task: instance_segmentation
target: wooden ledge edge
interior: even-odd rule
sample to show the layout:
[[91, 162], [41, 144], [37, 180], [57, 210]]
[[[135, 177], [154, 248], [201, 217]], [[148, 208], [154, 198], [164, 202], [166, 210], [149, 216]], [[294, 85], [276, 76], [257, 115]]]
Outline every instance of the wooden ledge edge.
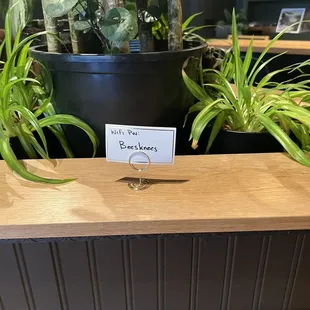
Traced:
[[80, 223], [33, 225], [12, 225], [0, 226], [0, 239], [21, 239], [79, 237], [104, 236], [137, 235], [157, 234], [200, 233], [216, 233], [268, 231], [303, 230], [310, 230], [310, 217], [270, 217], [268, 218], [257, 218], [239, 219], [235, 218], [217, 219], [209, 219], [205, 220], [201, 219], [154, 221], [113, 222], [105, 223], [100, 222], [94, 223]]

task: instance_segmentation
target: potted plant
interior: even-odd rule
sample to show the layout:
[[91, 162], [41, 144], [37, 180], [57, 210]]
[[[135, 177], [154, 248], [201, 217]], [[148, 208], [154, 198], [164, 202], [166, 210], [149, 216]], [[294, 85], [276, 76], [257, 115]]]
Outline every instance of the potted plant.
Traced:
[[49, 179], [43, 178], [28, 171], [17, 158], [40, 158], [49, 159], [49, 153], [51, 144], [51, 140], [46, 139], [49, 131], [59, 142], [59, 146], [63, 148], [64, 152], [67, 157], [73, 157], [73, 153], [67, 141], [61, 125], [72, 125], [77, 127], [84, 131], [91, 141], [93, 145], [93, 155], [95, 155], [98, 143], [95, 133], [86, 123], [74, 116], [66, 114], [57, 114], [54, 109], [51, 103], [51, 99], [53, 91], [50, 78], [43, 66], [41, 69], [41, 74], [39, 77], [33, 70], [34, 59], [28, 56], [28, 50], [35, 37], [46, 33], [33, 34], [20, 42], [21, 28], [18, 29], [15, 38], [14, 44], [12, 44], [11, 29], [11, 9], [9, 9], [5, 20], [5, 30], [6, 36], [4, 41], [0, 45], [0, 56], [5, 49], [6, 53], [6, 61], [2, 63], [4, 68], [0, 70], [0, 153], [2, 157], [13, 171], [22, 177], [30, 181], [57, 184], [71, 181], [67, 179]]
[[[157, 6], [152, 6], [148, 8], [149, 12], [149, 15], [147, 15], [146, 19], [151, 15], [152, 34], [152, 38], [154, 38], [154, 48], [157, 50], [168, 50], [168, 36], [169, 28], [168, 17], [164, 9], [160, 10], [159, 9], [159, 13], [152, 8]], [[183, 39], [189, 46], [193, 42], [199, 42], [204, 42], [207, 40], [200, 35], [196, 32], [205, 28], [214, 27], [210, 25], [192, 26], [192, 22], [194, 21], [196, 17], [200, 16], [204, 12], [201, 12], [190, 15], [183, 23], [182, 26]]]
[[[105, 123], [153, 126], [171, 126], [176, 127], [180, 130], [178, 136], [178, 146], [181, 140], [185, 141], [185, 137], [182, 133], [182, 125], [184, 117], [188, 109], [193, 102], [193, 98], [185, 86], [181, 74], [182, 65], [188, 57], [199, 58], [206, 48], [206, 43], [197, 42], [194, 47], [188, 48], [182, 38], [182, 17], [181, 0], [168, 0], [167, 5], [167, 15], [169, 20], [168, 51], [152, 52], [152, 28], [144, 23], [144, 17], [149, 4], [148, 0], [136, 0], [136, 5], [124, 6], [123, 1], [109, 0], [66, 0], [54, 1], [42, 0], [46, 27], [49, 33], [47, 37], [48, 46], [34, 47], [31, 51], [31, 55], [40, 61], [50, 70], [55, 88], [54, 97], [56, 111], [63, 113], [71, 113], [89, 123], [97, 134], [101, 143], [97, 154], [105, 156]], [[57, 37], [51, 33], [57, 34], [57, 18], [63, 17], [68, 14], [72, 41], [72, 47], [62, 48]], [[65, 128], [70, 143], [80, 157], [89, 156], [88, 143], [80, 133], [71, 128]], [[80, 39], [86, 33], [92, 35], [92, 43], [97, 43], [102, 52], [90, 54], [85, 52], [85, 47]], [[129, 42], [139, 36], [141, 52], [130, 53]], [[197, 61], [193, 61], [187, 72], [194, 80], [196, 73]]]
[[[232, 32], [233, 46], [225, 55], [220, 69], [206, 69], [201, 72], [202, 86], [190, 79], [183, 69], [183, 77], [189, 91], [200, 101], [190, 108], [189, 113], [199, 112], [193, 121], [191, 131], [192, 147], [197, 148], [202, 132], [211, 124], [210, 134], [208, 140], [206, 152], [212, 151], [212, 147], [216, 144], [220, 149], [219, 153], [229, 153], [275, 151], [279, 144], [297, 161], [303, 165], [310, 166], [310, 161], [305, 153], [310, 150], [310, 139], [309, 135], [310, 123], [310, 113], [309, 108], [301, 103], [309, 101], [310, 95], [309, 80], [295, 82], [295, 79], [282, 83], [272, 82], [272, 78], [278, 74], [299, 70], [310, 64], [308, 61], [271, 72], [265, 76], [257, 83], [254, 83], [258, 74], [268, 63], [283, 54], [276, 55], [262, 63], [262, 59], [274, 43], [284, 34], [287, 29], [278, 34], [268, 45], [251, 68], [252, 50], [253, 39], [250, 44], [244, 60], [240, 57], [240, 49], [238, 41], [238, 33], [235, 13], [233, 12]], [[291, 138], [292, 134], [297, 138], [299, 146]], [[203, 78], [208, 78], [209, 82], [205, 83]], [[301, 74], [300, 78], [309, 76]]]
[[[227, 39], [229, 35], [233, 34], [232, 33], [232, 26], [231, 28], [232, 20], [232, 14], [226, 9], [224, 10], [225, 20], [218, 21], [216, 28], [216, 38], [222, 38]], [[247, 15], [245, 10], [241, 9], [236, 15], [238, 34], [244, 34], [248, 31], [248, 26]]]

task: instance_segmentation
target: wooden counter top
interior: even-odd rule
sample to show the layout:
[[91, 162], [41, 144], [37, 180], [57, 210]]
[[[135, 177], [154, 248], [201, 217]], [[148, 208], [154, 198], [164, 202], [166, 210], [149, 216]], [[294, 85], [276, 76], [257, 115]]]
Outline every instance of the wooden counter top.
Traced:
[[0, 238], [31, 238], [138, 234], [245, 231], [310, 229], [310, 169], [302, 166], [291, 160], [285, 154], [255, 154], [251, 155], [216, 155], [177, 157], [175, 166], [152, 166], [147, 174], [151, 178], [164, 180], [141, 192], [132, 192], [120, 178], [136, 176], [127, 164], [106, 163], [105, 159], [82, 159], [58, 160], [56, 169], [49, 161], [25, 161], [30, 170], [44, 176], [63, 177], [78, 177], [77, 181], [60, 186], [29, 183], [13, 175], [4, 162], [0, 160], [0, 195], [1, 199], [0, 210]]
[[[273, 46], [268, 53], [272, 53], [276, 54], [281, 53], [287, 51], [287, 54], [304, 55], [310, 55], [310, 41], [296, 41], [282, 40], [278, 40]], [[226, 49], [230, 48], [232, 45], [232, 40], [226, 39], [212, 39], [208, 40], [208, 44], [217, 48], [221, 48]], [[253, 52], [262, 52], [265, 48], [270, 42], [270, 40], [254, 40], [253, 45]], [[249, 46], [250, 40], [239, 39], [240, 51], [246, 52]]]

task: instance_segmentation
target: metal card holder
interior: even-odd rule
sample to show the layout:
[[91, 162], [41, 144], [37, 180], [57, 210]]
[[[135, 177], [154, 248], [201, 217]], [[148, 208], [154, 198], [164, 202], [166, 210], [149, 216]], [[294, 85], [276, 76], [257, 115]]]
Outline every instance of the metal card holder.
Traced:
[[[129, 158], [129, 164], [131, 167], [131, 168], [140, 173], [141, 173], [147, 170], [151, 164], [151, 162], [150, 158], [145, 152], [141, 151], [137, 151], [132, 153]], [[144, 190], [150, 187], [150, 185], [151, 185], [149, 181], [139, 176], [139, 180], [137, 184], [136, 180], [128, 184], [128, 187], [133, 190], [138, 191]], [[142, 168], [140, 168], [136, 167], [134, 163], [132, 163], [133, 157], [138, 154], [142, 154], [146, 157], [147, 161], [146, 165]]]

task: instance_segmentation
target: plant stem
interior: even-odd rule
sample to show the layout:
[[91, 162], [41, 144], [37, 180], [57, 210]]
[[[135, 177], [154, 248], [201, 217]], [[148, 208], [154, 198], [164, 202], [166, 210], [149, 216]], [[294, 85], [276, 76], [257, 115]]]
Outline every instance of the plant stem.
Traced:
[[4, 129], [9, 137], [15, 137], [16, 135], [16, 134], [13, 128], [12, 127], [11, 123], [5, 119], [3, 119], [2, 122], [1, 126], [5, 127], [4, 128]]
[[146, 23], [143, 17], [142, 21], [139, 17], [139, 14], [142, 18], [143, 16], [143, 12], [147, 10], [148, 0], [137, 0], [136, 2], [137, 8], [139, 33], [139, 37], [141, 52], [150, 52], [154, 51], [154, 41], [152, 31], [152, 23]]
[[38, 157], [30, 141], [28, 140], [27, 139], [20, 125], [16, 125], [15, 129], [20, 142], [23, 148], [26, 152], [30, 159], [35, 159]]
[[[99, 4], [103, 6], [105, 12], [107, 12], [112, 9], [118, 7], [124, 7], [124, 1], [122, 0], [99, 0]], [[130, 53], [130, 51], [129, 42], [123, 42], [119, 47], [121, 52], [124, 53]], [[112, 43], [112, 48], [113, 46], [113, 41]]]
[[[109, 42], [104, 36], [99, 29], [97, 24], [91, 18], [88, 22], [92, 30], [97, 37], [100, 41], [102, 45], [103, 51], [106, 47], [110, 49], [111, 47]], [[81, 2], [80, 3], [83, 8], [87, 13], [90, 17], [91, 14], [89, 6], [90, 6], [90, 0], [87, 0], [87, 2], [86, 6], [83, 6]], [[105, 0], [99, 0], [98, 3], [99, 7], [102, 8], [103, 8], [103, 1]], [[80, 13], [82, 12], [77, 11]]]
[[168, 41], [168, 49], [171, 51], [182, 50], [183, 48], [182, 26], [182, 1], [180, 0], [168, 0], [168, 22], [169, 26]]
[[80, 39], [81, 35], [80, 31], [75, 30], [74, 28], [74, 24], [77, 19], [78, 21], [78, 15], [73, 13], [73, 11], [70, 11], [68, 14], [68, 19], [70, 30], [71, 41], [73, 54], [78, 54], [83, 52], [83, 50], [82, 43]]
[[47, 36], [46, 34], [47, 39], [47, 43], [48, 51], [56, 53], [61, 52], [61, 49], [59, 41], [57, 38], [58, 34], [59, 34], [58, 29], [57, 18], [52, 18], [48, 16], [45, 12], [45, 7], [49, 4], [50, 0], [42, 0], [42, 5], [44, 18], [45, 28], [46, 32], [47, 30]]

